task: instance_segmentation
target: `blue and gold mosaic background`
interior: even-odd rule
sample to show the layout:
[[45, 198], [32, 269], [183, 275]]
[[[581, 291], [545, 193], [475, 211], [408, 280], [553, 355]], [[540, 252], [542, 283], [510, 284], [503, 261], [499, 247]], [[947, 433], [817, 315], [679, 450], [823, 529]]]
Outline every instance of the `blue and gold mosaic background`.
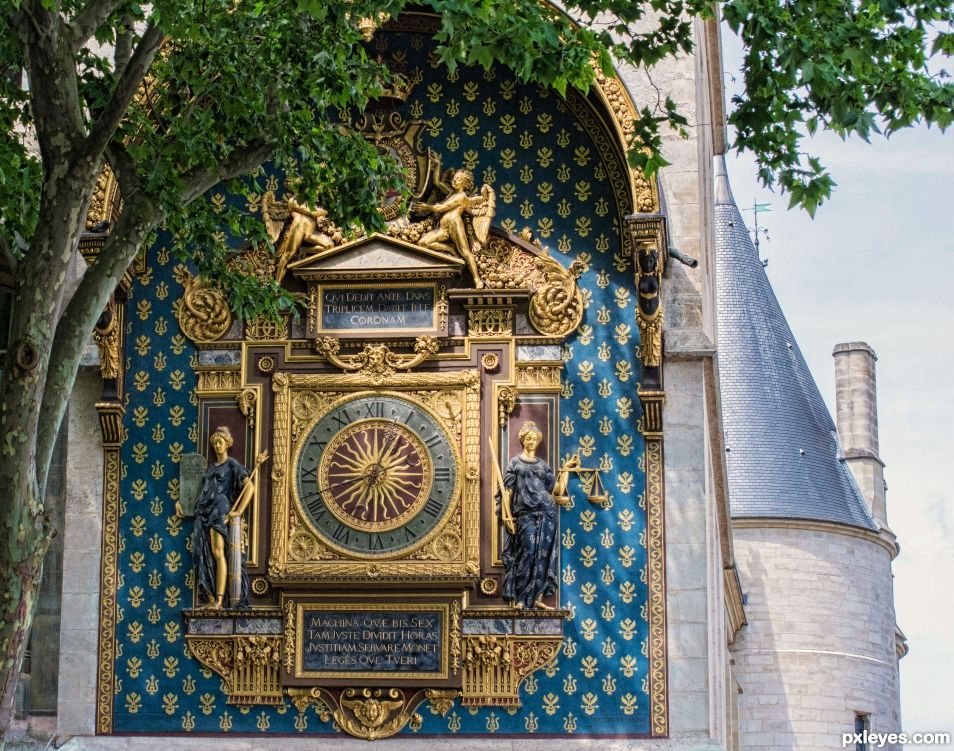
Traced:
[[[626, 171], [612, 151], [608, 134], [581, 97], [566, 103], [555, 93], [517, 84], [505, 70], [462, 69], [450, 76], [438, 63], [422, 34], [378, 33], [376, 52], [420, 79], [401, 110], [405, 118], [427, 121], [422, 143], [440, 153], [445, 167], [464, 166], [474, 171], [477, 183], [492, 183], [498, 197], [495, 224], [513, 232], [528, 226], [565, 266], [580, 260], [585, 270], [581, 280], [586, 307], [583, 324], [569, 342], [559, 429], [563, 454], [579, 450], [586, 466], [602, 467], [611, 503], [604, 511], [586, 502], [574, 481], [576, 504], [561, 515], [561, 603], [572, 611], [563, 648], [556, 662], [523, 682], [521, 710], [455, 707], [443, 718], [422, 705], [423, 734], [649, 734], [647, 575], [644, 446], [637, 429], [638, 335], [632, 267], [620, 248], [620, 217], [631, 210], [623, 191], [611, 185], [610, 175]], [[173, 310], [188, 272], [173, 259], [162, 237], [148, 252], [146, 272], [135, 280], [128, 305], [125, 436], [121, 456], [114, 732], [329, 733], [332, 725], [321, 722], [313, 707], [301, 715], [292, 706], [240, 708], [226, 705], [219, 678], [188, 656], [180, 611], [192, 604], [191, 556], [187, 548], [192, 522], [175, 517], [179, 457], [197, 448], [196, 349], [180, 330]]]

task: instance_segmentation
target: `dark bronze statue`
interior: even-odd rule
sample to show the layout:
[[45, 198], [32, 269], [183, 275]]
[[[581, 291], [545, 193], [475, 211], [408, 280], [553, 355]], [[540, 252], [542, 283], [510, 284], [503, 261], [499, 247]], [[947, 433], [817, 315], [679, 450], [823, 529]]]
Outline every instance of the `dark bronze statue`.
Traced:
[[[259, 454], [252, 474], [240, 463], [227, 454], [234, 441], [228, 427], [218, 427], [209, 439], [214, 455], [203, 476], [201, 492], [196, 505], [192, 544], [192, 551], [195, 569], [195, 586], [201, 599], [205, 600], [209, 608], [217, 609], [223, 607], [230, 577], [229, 552], [234, 550], [240, 554], [232, 561], [231, 572], [235, 583], [230, 592], [231, 607], [245, 607], [248, 600], [248, 581], [241, 552], [241, 517], [255, 495], [254, 475], [267, 457], [266, 451]], [[182, 515], [182, 506], [177, 502], [177, 512]]]
[[558, 590], [558, 532], [557, 499], [568, 498], [566, 488], [569, 474], [579, 463], [579, 457], [573, 456], [556, 474], [547, 462], [535, 455], [542, 440], [542, 433], [533, 422], [526, 422], [517, 434], [524, 451], [510, 460], [502, 481], [503, 488], [500, 493], [501, 517], [507, 533], [502, 553], [502, 557], [506, 571], [503, 584], [503, 597], [516, 608], [548, 608], [544, 601]]

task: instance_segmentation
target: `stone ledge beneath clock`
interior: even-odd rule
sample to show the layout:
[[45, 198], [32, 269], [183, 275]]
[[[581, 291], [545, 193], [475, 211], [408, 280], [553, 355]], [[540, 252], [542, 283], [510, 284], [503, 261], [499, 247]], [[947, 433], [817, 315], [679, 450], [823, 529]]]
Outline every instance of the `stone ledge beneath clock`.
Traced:
[[182, 611], [187, 625], [186, 634], [191, 635], [257, 635], [261, 634], [274, 635], [281, 635], [283, 631], [282, 612], [272, 608], [259, 610], [249, 609], [226, 610], [196, 609]]
[[496, 609], [463, 614], [462, 633], [466, 635], [509, 635], [532, 636], [558, 636], [562, 634], [563, 622], [569, 615], [569, 611], [563, 610], [531, 609], [525, 610]]

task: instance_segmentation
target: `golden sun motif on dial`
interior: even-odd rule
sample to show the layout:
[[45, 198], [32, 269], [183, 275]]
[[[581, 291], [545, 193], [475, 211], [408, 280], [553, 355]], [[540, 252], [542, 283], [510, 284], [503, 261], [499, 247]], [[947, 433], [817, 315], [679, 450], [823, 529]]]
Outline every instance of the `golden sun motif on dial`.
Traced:
[[319, 468], [320, 488], [324, 490], [325, 501], [329, 509], [338, 519], [355, 528], [380, 531], [395, 529], [412, 516], [427, 499], [432, 483], [432, 470], [428, 452], [416, 435], [398, 423], [379, 420], [364, 420], [344, 429], [333, 438], [323, 453]]
[[305, 435], [296, 457], [296, 489], [299, 503], [310, 526], [332, 547], [352, 555], [369, 556], [394, 555], [421, 546], [442, 525], [455, 499], [460, 474], [453, 444], [438, 420], [420, 405], [395, 394], [357, 396], [341, 401], [322, 416]]

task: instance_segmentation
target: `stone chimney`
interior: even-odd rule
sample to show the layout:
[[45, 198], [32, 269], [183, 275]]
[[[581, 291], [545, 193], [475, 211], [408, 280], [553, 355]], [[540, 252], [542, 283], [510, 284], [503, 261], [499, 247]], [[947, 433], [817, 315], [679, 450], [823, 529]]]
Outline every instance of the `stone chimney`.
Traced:
[[883, 470], [884, 465], [879, 456], [879, 445], [875, 364], [878, 359], [873, 349], [865, 342], [850, 342], [836, 345], [834, 349], [836, 396], [837, 428], [844, 455], [844, 460], [851, 470], [867, 502], [870, 513], [882, 528], [888, 529], [886, 515], [886, 497]]

